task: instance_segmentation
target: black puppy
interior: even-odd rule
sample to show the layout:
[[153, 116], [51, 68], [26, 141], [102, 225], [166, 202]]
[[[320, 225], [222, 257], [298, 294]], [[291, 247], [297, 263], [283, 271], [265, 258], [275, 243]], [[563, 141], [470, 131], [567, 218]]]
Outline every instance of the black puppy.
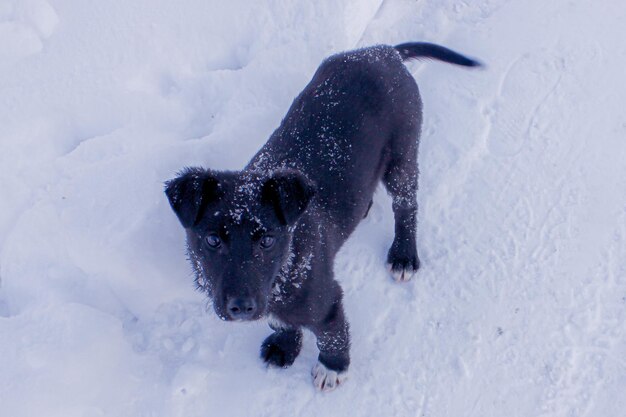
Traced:
[[173, 209], [186, 230], [189, 257], [195, 271], [197, 286], [211, 296], [216, 313], [224, 320], [254, 320], [266, 316], [274, 332], [262, 343], [261, 356], [270, 365], [285, 367], [293, 363], [301, 348], [302, 328], [307, 328], [315, 334], [320, 352], [318, 362], [313, 369], [314, 386], [322, 390], [331, 390], [344, 380], [349, 364], [349, 332], [342, 305], [342, 290], [333, 277], [333, 262], [337, 252], [369, 210], [377, 184], [382, 181], [393, 200], [396, 235], [386, 258], [393, 276], [398, 281], [408, 281], [419, 268], [416, 240], [417, 149], [422, 118], [422, 106], [417, 84], [401, 61], [412, 58], [429, 58], [469, 67], [479, 63], [440, 46], [424, 43], [409, 43], [396, 46], [376, 46], [339, 54], [325, 60], [303, 91], [294, 101], [284, 119], [265, 145], [242, 171], [222, 172], [188, 167], [166, 185], [166, 193]]

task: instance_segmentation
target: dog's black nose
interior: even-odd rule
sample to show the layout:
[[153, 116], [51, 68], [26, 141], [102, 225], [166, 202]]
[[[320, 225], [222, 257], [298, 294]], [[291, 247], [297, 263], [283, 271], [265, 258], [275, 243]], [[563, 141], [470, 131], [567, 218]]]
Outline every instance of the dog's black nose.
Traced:
[[252, 298], [229, 298], [227, 305], [228, 313], [232, 319], [243, 320], [247, 320], [252, 318], [255, 314], [257, 310], [257, 306], [256, 301]]

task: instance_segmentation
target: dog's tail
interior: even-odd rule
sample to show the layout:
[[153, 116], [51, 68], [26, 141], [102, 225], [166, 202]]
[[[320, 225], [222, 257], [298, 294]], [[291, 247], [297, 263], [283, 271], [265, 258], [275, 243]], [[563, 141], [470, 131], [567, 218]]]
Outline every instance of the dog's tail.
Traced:
[[431, 43], [416, 42], [412, 43], [405, 43], [397, 45], [394, 47], [399, 53], [402, 59], [402, 60], [417, 59], [421, 58], [438, 60], [449, 63], [467, 67], [479, 67], [483, 65], [478, 61], [464, 56], [447, 48]]

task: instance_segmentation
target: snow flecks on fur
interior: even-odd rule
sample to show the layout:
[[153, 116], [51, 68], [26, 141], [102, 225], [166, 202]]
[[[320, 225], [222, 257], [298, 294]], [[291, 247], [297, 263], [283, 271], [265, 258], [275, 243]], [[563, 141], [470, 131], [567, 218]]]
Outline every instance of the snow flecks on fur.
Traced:
[[190, 246], [191, 245], [187, 244], [187, 256], [192, 268], [194, 275], [194, 281], [198, 289], [202, 291], [209, 291], [209, 282], [206, 278], [204, 267], [202, 262], [200, 258]]
[[347, 322], [345, 326], [339, 331], [324, 331], [318, 334], [317, 341], [318, 348], [322, 351], [328, 353], [340, 353], [350, 348], [350, 342], [349, 335], [348, 326]]
[[299, 289], [307, 278], [311, 269], [311, 265], [314, 255], [312, 250], [301, 255], [296, 259], [293, 247], [293, 235], [290, 242], [286, 258], [273, 285], [272, 292], [274, 302], [283, 302], [286, 294], [290, 292], [287, 287], [288, 286]]
[[339, 55], [346, 62], [365, 61], [370, 63], [374, 63], [380, 61], [389, 61], [389, 59], [396, 59], [401, 61], [401, 57], [395, 48], [385, 45], [376, 45], [358, 49], [357, 49], [343, 53]]
[[245, 171], [241, 171], [241, 175], [236, 185], [235, 185], [231, 199], [232, 206], [229, 211], [229, 216], [234, 224], [240, 224], [245, 220], [253, 222], [260, 231], [265, 229], [260, 218], [254, 214], [255, 203], [258, 201], [261, 189], [263, 178], [255, 173]]

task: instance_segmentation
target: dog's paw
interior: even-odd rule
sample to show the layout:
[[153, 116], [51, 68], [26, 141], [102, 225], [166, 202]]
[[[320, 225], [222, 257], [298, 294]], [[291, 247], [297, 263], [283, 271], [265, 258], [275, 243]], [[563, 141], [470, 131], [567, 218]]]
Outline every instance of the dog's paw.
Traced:
[[416, 251], [412, 255], [400, 254], [395, 252], [393, 246], [389, 253], [387, 263], [387, 267], [394, 280], [398, 282], [405, 282], [411, 280], [415, 275], [420, 265], [420, 261]]
[[406, 282], [412, 279], [416, 275], [419, 264], [418, 262], [418, 267], [414, 267], [412, 262], [399, 262], [392, 264], [387, 264], [387, 267], [394, 280], [397, 282]]
[[326, 392], [334, 390], [336, 388], [347, 379], [347, 371], [339, 372], [329, 369], [324, 365], [318, 361], [312, 370], [313, 383], [316, 388], [321, 391]]
[[291, 366], [300, 352], [301, 346], [301, 340], [302, 336], [300, 331], [291, 330], [287, 331], [278, 331], [267, 337], [261, 346], [261, 350], [260, 355], [264, 362], [269, 366], [274, 366], [284, 368]]

